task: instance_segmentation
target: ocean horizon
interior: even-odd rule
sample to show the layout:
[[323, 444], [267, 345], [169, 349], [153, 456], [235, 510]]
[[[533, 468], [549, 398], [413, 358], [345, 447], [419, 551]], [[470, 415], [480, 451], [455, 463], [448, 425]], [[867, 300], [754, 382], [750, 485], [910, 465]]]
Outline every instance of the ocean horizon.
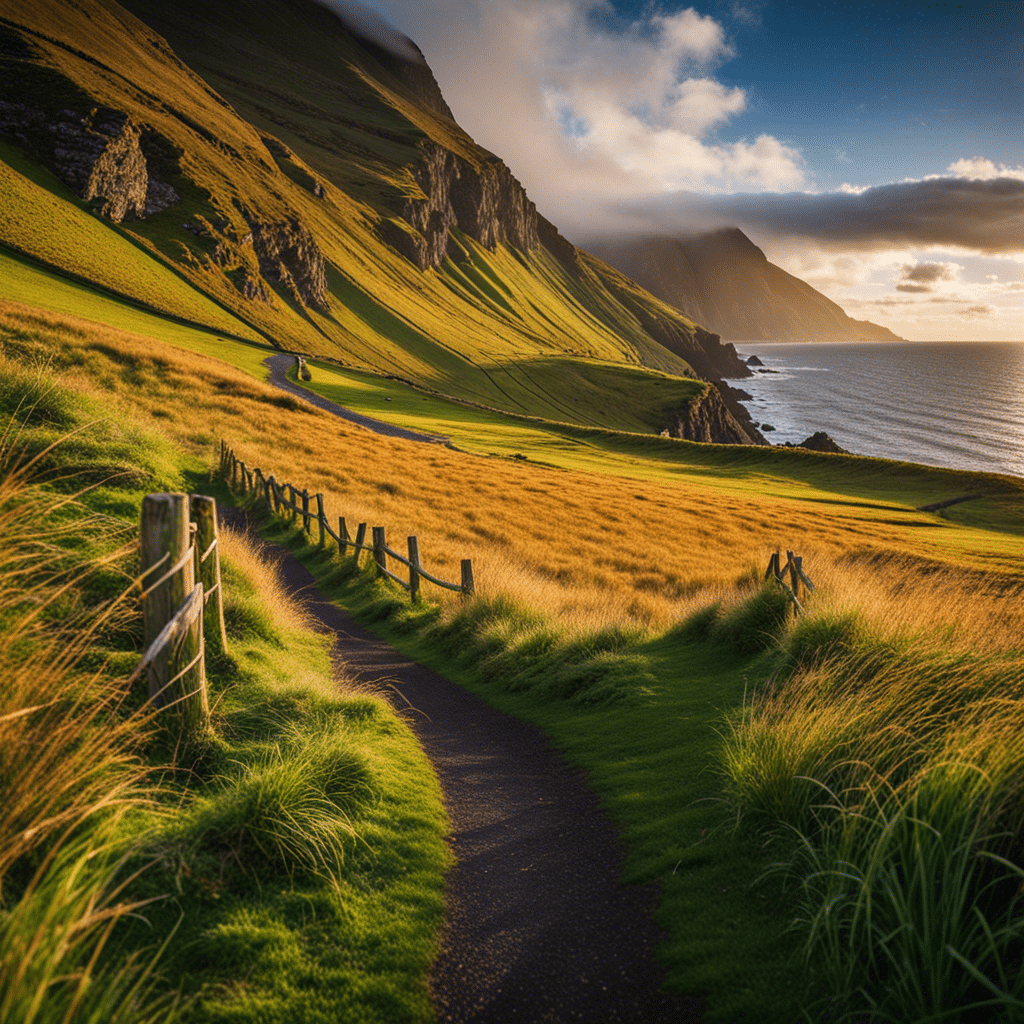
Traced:
[[1024, 341], [776, 342], [738, 342], [733, 342], [744, 360], [755, 354], [764, 364], [752, 377], [729, 382], [752, 397], [742, 403], [771, 443], [799, 442], [821, 429], [851, 453], [953, 468], [1024, 476]]

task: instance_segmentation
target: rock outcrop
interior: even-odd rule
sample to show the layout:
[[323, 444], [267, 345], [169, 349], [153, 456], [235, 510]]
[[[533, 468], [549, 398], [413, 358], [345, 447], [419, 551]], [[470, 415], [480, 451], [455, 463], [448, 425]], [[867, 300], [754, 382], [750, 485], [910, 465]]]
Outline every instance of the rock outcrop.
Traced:
[[852, 454], [840, 446], [825, 431], [818, 431], [799, 444], [786, 443], [785, 447], [802, 448], [817, 452], [841, 454]]
[[[261, 222], [248, 211], [242, 211], [251, 230], [251, 240], [261, 274], [267, 280], [278, 282], [298, 303], [324, 311], [329, 309], [325, 259], [309, 230], [295, 217], [274, 223]], [[259, 292], [250, 286], [246, 297], [259, 297]]]
[[694, 399], [682, 409], [674, 413], [672, 422], [668, 430], [670, 436], [693, 441], [724, 444], [769, 445], [748, 417], [745, 423], [730, 409], [717, 386], [711, 383], [704, 394]]
[[385, 220], [382, 230], [385, 240], [422, 269], [439, 266], [448, 254], [457, 257], [459, 250], [453, 243], [452, 233], [457, 229], [492, 251], [501, 243], [526, 252], [538, 245], [538, 216], [534, 205], [506, 165], [495, 157], [477, 167], [464, 158], [433, 142], [421, 144], [422, 159], [410, 169], [425, 198], [407, 198], [398, 213], [413, 230], [405, 231]]
[[116, 223], [129, 219], [146, 217], [178, 202], [179, 196], [173, 187], [151, 175], [144, 145], [166, 151], [166, 141], [153, 130], [140, 127], [121, 111], [100, 107], [84, 112], [66, 107], [55, 113], [23, 103], [0, 101], [0, 133], [11, 137], [33, 155], [85, 201], [94, 203], [98, 213]]

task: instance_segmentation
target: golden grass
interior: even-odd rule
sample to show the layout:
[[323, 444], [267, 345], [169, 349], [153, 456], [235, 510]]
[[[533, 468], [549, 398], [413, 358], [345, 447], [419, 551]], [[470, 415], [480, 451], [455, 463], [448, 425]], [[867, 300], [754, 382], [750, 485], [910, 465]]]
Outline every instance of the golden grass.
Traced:
[[[984, 573], [984, 557], [953, 549], [938, 559], [934, 533], [867, 516], [860, 508], [823, 505], [762, 493], [755, 481], [718, 477], [703, 467], [675, 483], [645, 480], [640, 459], [637, 479], [549, 468], [383, 437], [309, 407], [224, 364], [146, 338], [0, 302], [0, 342], [24, 356], [47, 351], [71, 381], [104, 402], [132, 409], [184, 450], [210, 460], [219, 439], [226, 439], [247, 464], [325, 496], [329, 515], [345, 515], [351, 531], [358, 522], [386, 526], [390, 546], [404, 551], [406, 535], [417, 534], [425, 567], [456, 581], [461, 558], [472, 557], [479, 592], [506, 594], [562, 624], [588, 629], [617, 624], [663, 629], [760, 570], [776, 547], [800, 549], [810, 574], [822, 584], [820, 601], [852, 602], [879, 622], [909, 621], [953, 625], [966, 638], [995, 621], [1011, 633], [1020, 617], [1003, 593], [1010, 581]], [[981, 543], [991, 544], [993, 534], [977, 531]]]

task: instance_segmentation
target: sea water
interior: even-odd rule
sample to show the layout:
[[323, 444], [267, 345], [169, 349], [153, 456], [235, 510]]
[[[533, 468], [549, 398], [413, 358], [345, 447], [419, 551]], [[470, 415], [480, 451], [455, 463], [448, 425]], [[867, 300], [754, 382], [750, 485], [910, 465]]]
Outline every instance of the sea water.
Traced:
[[757, 424], [769, 424], [774, 430], [761, 429], [768, 441], [798, 443], [816, 431], [824, 430], [843, 448], [853, 453], [955, 468], [1024, 475], [1024, 342], [783, 343], [735, 342], [741, 357], [758, 356], [768, 373], [754, 367], [754, 377], [730, 382], [753, 396], [744, 404]]

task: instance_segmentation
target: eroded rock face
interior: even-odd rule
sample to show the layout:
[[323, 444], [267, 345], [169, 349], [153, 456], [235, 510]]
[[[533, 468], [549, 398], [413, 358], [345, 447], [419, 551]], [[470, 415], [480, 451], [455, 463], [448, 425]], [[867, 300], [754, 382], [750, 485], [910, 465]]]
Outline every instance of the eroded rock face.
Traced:
[[262, 223], [248, 214], [244, 214], [251, 229], [252, 245], [258, 260], [261, 275], [269, 280], [279, 282], [299, 303], [324, 311], [329, 309], [325, 258], [308, 229], [296, 218], [273, 223]]
[[[176, 203], [179, 197], [173, 187], [151, 176], [143, 147], [144, 131], [122, 112], [101, 107], [85, 114], [66, 108], [53, 115], [21, 103], [0, 102], [0, 132], [11, 137], [37, 158], [84, 200], [97, 202], [97, 212], [115, 222], [152, 215]], [[146, 134], [154, 144], [165, 141], [150, 129]]]
[[716, 384], [710, 384], [706, 392], [673, 415], [673, 422], [669, 429], [670, 436], [693, 441], [724, 444], [768, 445], [767, 441], [752, 423], [745, 423], [729, 409]]
[[432, 142], [422, 145], [423, 159], [411, 170], [426, 199], [407, 199], [400, 210], [401, 217], [415, 230], [411, 233], [384, 227], [385, 240], [422, 269], [438, 266], [449, 255], [456, 255], [457, 249], [452, 244], [452, 231], [458, 229], [492, 251], [501, 243], [526, 252], [538, 245], [538, 217], [535, 206], [507, 167], [497, 159], [490, 160], [478, 169], [459, 156]]

